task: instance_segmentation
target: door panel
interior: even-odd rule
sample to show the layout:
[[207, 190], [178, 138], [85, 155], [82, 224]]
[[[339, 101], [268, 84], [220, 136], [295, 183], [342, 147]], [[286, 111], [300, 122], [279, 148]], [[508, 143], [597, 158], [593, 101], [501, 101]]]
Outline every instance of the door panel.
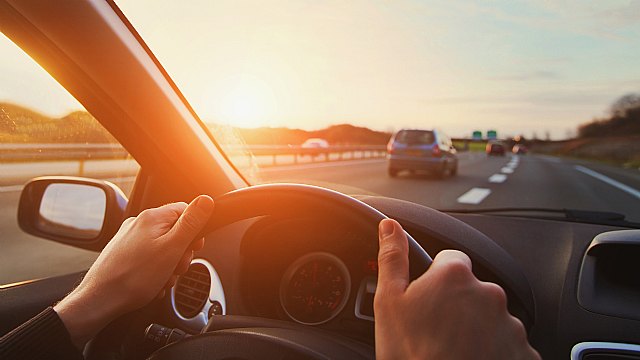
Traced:
[[60, 300], [74, 288], [82, 278], [85, 272], [82, 272], [28, 282], [21, 285], [16, 285], [0, 288], [0, 337], [40, 312]]

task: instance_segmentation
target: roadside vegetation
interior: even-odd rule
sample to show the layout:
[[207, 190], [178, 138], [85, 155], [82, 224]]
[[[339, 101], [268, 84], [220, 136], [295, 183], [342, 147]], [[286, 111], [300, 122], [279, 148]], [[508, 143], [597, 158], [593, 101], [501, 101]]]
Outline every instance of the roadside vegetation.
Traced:
[[[578, 127], [576, 138], [559, 141], [544, 141], [540, 140], [524, 141], [533, 151], [538, 153], [608, 162], [628, 167], [640, 168], [640, 94], [628, 94], [615, 101], [610, 107], [608, 116], [585, 123]], [[15, 104], [0, 102], [0, 144], [13, 143], [116, 143], [115, 139], [86, 111], [76, 111], [58, 118], [47, 116]], [[231, 145], [235, 145], [240, 138], [243, 143], [250, 145], [299, 145], [309, 138], [321, 138], [326, 140], [332, 145], [386, 145], [392, 134], [347, 124], [333, 125], [323, 129], [311, 131], [286, 128], [262, 128], [248, 129], [208, 124], [218, 139], [224, 146], [225, 139], [229, 139]], [[484, 151], [486, 141], [466, 141], [459, 139], [453, 141], [456, 148], [462, 151]]]
[[0, 144], [7, 143], [118, 143], [87, 111], [76, 111], [59, 118], [52, 118], [18, 105], [7, 103], [0, 103]]
[[248, 145], [300, 145], [306, 140], [312, 138], [319, 138], [327, 140], [330, 145], [386, 145], [392, 134], [387, 132], [376, 131], [365, 127], [359, 127], [347, 124], [331, 125], [324, 129], [309, 131], [299, 129], [281, 128], [272, 128], [264, 127], [252, 129], [236, 128], [235, 131]]
[[[14, 104], [0, 102], [0, 143], [116, 143], [115, 139], [86, 111], [77, 111], [58, 118], [50, 117], [27, 108]], [[386, 145], [391, 135], [390, 133], [372, 130], [364, 127], [359, 127], [347, 124], [329, 126], [324, 129], [312, 131], [284, 128], [259, 128], [253, 129], [233, 128], [233, 133], [241, 136], [245, 143], [252, 145], [299, 145], [309, 138], [323, 138], [333, 145]], [[229, 127], [207, 124], [215, 131], [228, 132]]]
[[600, 119], [595, 119], [578, 127], [578, 136], [574, 139], [559, 141], [540, 141], [533, 143], [532, 150], [541, 153], [608, 162], [632, 168], [640, 168], [640, 94], [628, 94], [615, 101], [610, 107], [608, 116]]

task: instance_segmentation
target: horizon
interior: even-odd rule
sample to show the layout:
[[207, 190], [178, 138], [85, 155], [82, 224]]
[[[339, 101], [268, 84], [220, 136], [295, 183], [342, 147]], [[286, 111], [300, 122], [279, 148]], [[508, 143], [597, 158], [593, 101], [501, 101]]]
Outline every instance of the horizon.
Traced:
[[[294, 127], [282, 126], [273, 126], [243, 127], [228, 124], [203, 121], [203, 124], [208, 127], [215, 126], [229, 126], [235, 129], [244, 130], [263, 130], [261, 129], [278, 130], [303, 131], [308, 132], [316, 132], [326, 130], [333, 127], [344, 126], [349, 126], [369, 130], [380, 133], [392, 135], [394, 132], [373, 129], [365, 126], [360, 126], [349, 123], [341, 123], [329, 124], [321, 128], [309, 129], [303, 129]], [[79, 112], [85, 113], [91, 115], [86, 109], [79, 109], [73, 110], [57, 115], [50, 115], [22, 104], [3, 101], [0, 101], [0, 105], [5, 104], [21, 108], [21, 109], [32, 112], [40, 116], [47, 117], [51, 120], [60, 120], [72, 114]], [[471, 138], [471, 135], [459, 137], [460, 138]], [[413, 128], [400, 128], [404, 130]]]

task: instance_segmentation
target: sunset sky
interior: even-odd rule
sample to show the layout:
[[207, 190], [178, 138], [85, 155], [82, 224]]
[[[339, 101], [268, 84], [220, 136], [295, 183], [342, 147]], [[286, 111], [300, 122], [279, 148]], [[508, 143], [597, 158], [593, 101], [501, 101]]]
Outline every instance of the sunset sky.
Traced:
[[[403, 127], [439, 127], [454, 136], [468, 136], [472, 130], [497, 129], [501, 135], [524, 133], [528, 137], [535, 131], [541, 138], [548, 130], [554, 139], [565, 137], [580, 123], [604, 115], [609, 104], [624, 93], [640, 91], [640, 1], [494, 1], [478, 2], [438, 1], [266, 1], [212, 0], [194, 1], [116, 0], [118, 4], [149, 45], [204, 121], [226, 123], [243, 127], [278, 126], [315, 129], [338, 123], [350, 123], [380, 130], [391, 130]], [[10, 101], [42, 108], [42, 112], [59, 113], [79, 105], [65, 97], [52, 94], [41, 105], [27, 92], [46, 93], [44, 80], [30, 84], [31, 88], [21, 92], [14, 89], [24, 87], [20, 74], [4, 72], [1, 77], [0, 101]], [[6, 39], [0, 39], [3, 69], [9, 64], [18, 68], [20, 54], [8, 49]]]

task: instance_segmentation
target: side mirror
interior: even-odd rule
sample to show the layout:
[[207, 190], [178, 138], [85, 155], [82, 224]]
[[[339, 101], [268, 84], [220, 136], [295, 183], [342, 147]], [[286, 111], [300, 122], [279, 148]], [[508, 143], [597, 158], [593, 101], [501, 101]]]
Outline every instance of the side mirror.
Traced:
[[123, 221], [128, 200], [122, 191], [115, 185], [110, 182], [76, 177], [56, 177], [41, 177], [33, 179], [25, 186], [21, 194], [18, 210], [18, 224], [23, 231], [32, 235], [89, 250], [100, 251], [117, 231]]

